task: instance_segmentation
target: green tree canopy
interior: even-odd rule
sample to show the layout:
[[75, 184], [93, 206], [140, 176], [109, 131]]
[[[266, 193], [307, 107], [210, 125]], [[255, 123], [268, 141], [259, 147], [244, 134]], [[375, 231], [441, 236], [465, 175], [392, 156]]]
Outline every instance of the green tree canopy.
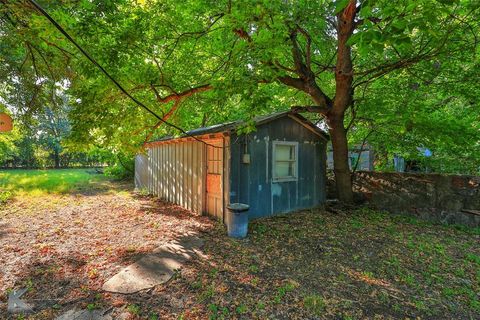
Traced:
[[[186, 129], [233, 118], [248, 119], [257, 114], [298, 106], [297, 111], [312, 112], [311, 117], [323, 119], [331, 135], [334, 150], [335, 172], [342, 200], [351, 201], [351, 185], [347, 157], [347, 132], [355, 143], [372, 129], [369, 139], [394, 151], [408, 152], [419, 146], [434, 146], [438, 155], [461, 143], [459, 152], [466, 160], [478, 146], [478, 128], [472, 123], [478, 116], [478, 83], [474, 80], [478, 75], [478, 2], [473, 0], [406, 0], [393, 2], [385, 0], [293, 1], [224, 1], [192, 0], [181, 2], [171, 0], [153, 1], [114, 1], [83, 0], [79, 1], [40, 1], [46, 10], [62, 25], [117, 79], [131, 92], [165, 118]], [[36, 11], [30, 2], [2, 0], [2, 29], [0, 55], [5, 62], [2, 81], [10, 98], [17, 92], [23, 97], [14, 102], [26, 113], [42, 104], [29, 104], [37, 91], [52, 86], [61, 79], [71, 79], [70, 94], [75, 100], [71, 113], [74, 140], [126, 148], [137, 147], [148, 137], [172, 132], [171, 128], [163, 126], [128, 100]], [[457, 139], [452, 138], [452, 132], [463, 136]]]

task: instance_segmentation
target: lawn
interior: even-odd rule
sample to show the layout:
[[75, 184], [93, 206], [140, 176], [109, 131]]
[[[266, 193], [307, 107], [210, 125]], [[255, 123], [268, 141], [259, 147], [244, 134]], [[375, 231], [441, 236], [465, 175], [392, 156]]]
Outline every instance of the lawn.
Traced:
[[[114, 318], [131, 319], [416, 319], [480, 319], [480, 229], [432, 224], [404, 216], [396, 216], [366, 208], [346, 209], [331, 207], [253, 221], [250, 226], [248, 239], [236, 240], [228, 238], [223, 225], [157, 199], [128, 191], [129, 185], [105, 181], [105, 188], [96, 188], [94, 192], [83, 192], [99, 181], [96, 175], [89, 175], [92, 179], [62, 179], [75, 182], [66, 184], [73, 187], [40, 197], [18, 197], [0, 211], [0, 290], [5, 293], [0, 297], [0, 319], [6, 318], [6, 293], [13, 289], [28, 287], [25, 300], [35, 302], [36, 312], [25, 319], [51, 319], [73, 308], [102, 309]], [[166, 242], [182, 236], [186, 232], [195, 232], [205, 241], [201, 255], [189, 262], [169, 281], [152, 289], [129, 295], [117, 295], [101, 291], [102, 284], [122, 268]]]
[[41, 196], [47, 193], [58, 194], [84, 190], [107, 180], [103, 175], [96, 173], [94, 169], [49, 169], [47, 170], [0, 170], [0, 190], [18, 195]]

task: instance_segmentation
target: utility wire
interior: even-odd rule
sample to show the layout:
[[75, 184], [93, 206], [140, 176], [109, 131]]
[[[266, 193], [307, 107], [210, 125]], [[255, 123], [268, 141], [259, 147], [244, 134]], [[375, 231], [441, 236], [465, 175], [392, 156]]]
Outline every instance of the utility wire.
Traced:
[[118, 89], [139, 106], [144, 109], [156, 118], [161, 122], [179, 131], [185, 135], [205, 144], [212, 147], [219, 148], [223, 148], [208, 143], [200, 139], [195, 136], [190, 134], [186, 131], [180, 127], [176, 125], [165, 120], [151, 109], [130, 94], [105, 68], [101, 65], [87, 52], [76, 42], [68, 32], [64, 30], [62, 26], [41, 7], [36, 1], [32, 0], [28, 0], [33, 6], [55, 26], [80, 52], [91, 62], [107, 76], [115, 85]]

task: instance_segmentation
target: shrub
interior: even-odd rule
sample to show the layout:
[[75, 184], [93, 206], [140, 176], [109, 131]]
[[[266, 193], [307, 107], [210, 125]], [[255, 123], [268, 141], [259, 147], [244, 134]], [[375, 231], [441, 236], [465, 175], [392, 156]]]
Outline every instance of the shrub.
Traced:
[[133, 172], [118, 164], [116, 164], [109, 167], [108, 167], [104, 170], [104, 174], [108, 177], [111, 177], [122, 180], [126, 180], [132, 178], [133, 178]]
[[0, 189], [0, 204], [4, 204], [10, 200], [12, 198], [13, 194], [9, 191]]

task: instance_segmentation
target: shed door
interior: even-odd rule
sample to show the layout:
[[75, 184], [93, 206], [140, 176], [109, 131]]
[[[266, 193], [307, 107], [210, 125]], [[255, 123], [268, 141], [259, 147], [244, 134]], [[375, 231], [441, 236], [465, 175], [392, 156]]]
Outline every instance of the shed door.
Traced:
[[223, 159], [223, 140], [215, 140], [207, 142], [211, 145], [207, 145], [207, 165], [206, 188], [206, 211], [208, 214], [218, 218], [218, 219], [223, 220], [223, 166], [224, 168]]

